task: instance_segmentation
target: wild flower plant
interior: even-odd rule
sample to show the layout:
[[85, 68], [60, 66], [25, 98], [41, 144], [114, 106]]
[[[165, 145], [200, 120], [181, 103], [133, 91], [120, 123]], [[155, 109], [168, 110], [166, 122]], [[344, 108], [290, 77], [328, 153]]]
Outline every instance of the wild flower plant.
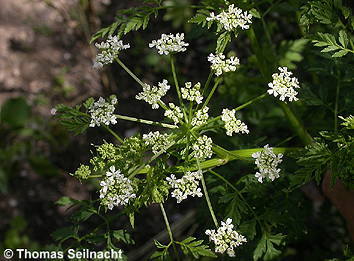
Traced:
[[[249, 178], [247, 185], [265, 186], [264, 181], [274, 181], [282, 178], [281, 170], [278, 166], [282, 161], [283, 156], [290, 148], [271, 148], [267, 145], [263, 148], [240, 149], [231, 151], [217, 144], [218, 138], [226, 130], [226, 139], [240, 138], [244, 133], [253, 136], [246, 123], [241, 121], [242, 115], [240, 111], [257, 102], [268, 97], [267, 93], [279, 98], [284, 110], [295, 123], [299, 124], [294, 118], [291, 111], [283, 101], [296, 101], [300, 83], [286, 67], [279, 67], [279, 73], [273, 73], [272, 80], [268, 85], [264, 84], [265, 92], [237, 107], [220, 111], [211, 110], [213, 96], [228, 74], [237, 73], [237, 69], [241, 66], [238, 58], [234, 56], [227, 58], [223, 53], [233, 31], [241, 30], [252, 30], [252, 15], [232, 4], [216, 15], [211, 11], [208, 16], [197, 16], [209, 28], [214, 21], [217, 25], [217, 32], [221, 33], [215, 52], [205, 58], [211, 63], [209, 78], [204, 82], [193, 83], [189, 81], [182, 85], [175, 67], [175, 63], [178, 53], [187, 51], [189, 44], [185, 42], [183, 33], [171, 34], [162, 34], [160, 39], [152, 41], [148, 46], [156, 49], [160, 55], [166, 55], [170, 63], [173, 82], [169, 83], [165, 79], [156, 86], [146, 84], [128, 68], [118, 56], [119, 52], [130, 47], [115, 36], [109, 36], [106, 42], [96, 45], [100, 52], [97, 56], [94, 67], [101, 67], [115, 61], [133, 78], [140, 87], [136, 99], [150, 104], [153, 109], [162, 109], [165, 118], [158, 121], [131, 117], [126, 115], [115, 114], [116, 97], [112, 97], [107, 101], [100, 97], [98, 101], [89, 98], [84, 104], [84, 109], [61, 106], [57, 107], [57, 117], [77, 132], [82, 132], [88, 127], [102, 127], [114, 136], [117, 142], [98, 146], [96, 155], [90, 161], [90, 165], [81, 165], [73, 175], [79, 179], [98, 178], [100, 187], [99, 194], [100, 204], [104, 209], [112, 210], [116, 207], [123, 208], [124, 213], [128, 215], [133, 226], [134, 215], [144, 206], [156, 203], [160, 206], [170, 240], [169, 245], [156, 244], [159, 249], [153, 256], [162, 260], [168, 256], [170, 247], [174, 250], [176, 258], [180, 256], [177, 246], [185, 253], [192, 253], [193, 257], [205, 256], [216, 257], [215, 253], [225, 253], [232, 257], [236, 255], [238, 248], [252, 240], [257, 232], [256, 225], [262, 232], [262, 244], [280, 245], [284, 237], [282, 234], [272, 235], [267, 222], [261, 220], [251, 203], [248, 203], [240, 189], [242, 181], [231, 180], [218, 173], [214, 169], [235, 160], [244, 160], [249, 163], [254, 159], [258, 171]], [[200, 240], [191, 237], [179, 242], [174, 238], [164, 206], [170, 197], [176, 198], [178, 204], [189, 199], [191, 195], [206, 201], [215, 229], [208, 229], [205, 233], [216, 247], [214, 252]], [[210, 176], [223, 182], [226, 187], [233, 190], [232, 199], [239, 199], [240, 205], [235, 207], [245, 212], [252, 221], [248, 224], [255, 232], [242, 235], [233, 228], [240, 223], [241, 218], [235, 220], [214, 211], [213, 203], [210, 199], [205, 178]], [[157, 129], [148, 133], [127, 138], [120, 137], [110, 126], [123, 120], [149, 125]], [[166, 105], [162, 99], [168, 93], [177, 100]], [[262, 67], [262, 73], [270, 69]], [[218, 221], [227, 219], [219, 225]], [[270, 75], [263, 75], [267, 80]], [[225, 191], [225, 187], [217, 189]], [[246, 225], [239, 227], [245, 229]]]

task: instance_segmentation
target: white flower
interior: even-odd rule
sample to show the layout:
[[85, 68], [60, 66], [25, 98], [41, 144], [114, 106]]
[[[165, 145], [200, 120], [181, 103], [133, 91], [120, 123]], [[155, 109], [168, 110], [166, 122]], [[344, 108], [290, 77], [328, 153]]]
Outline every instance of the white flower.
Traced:
[[100, 53], [96, 55], [96, 56], [93, 67], [96, 68], [102, 68], [105, 64], [109, 64], [113, 62], [114, 60], [118, 55], [120, 51], [126, 49], [130, 48], [129, 44], [124, 45], [122, 41], [116, 36], [113, 37], [110, 35], [107, 40], [107, 41], [99, 43], [94, 44], [100, 51]]
[[158, 154], [166, 151], [167, 148], [170, 143], [170, 135], [165, 133], [161, 135], [159, 131], [154, 131], [156, 132], [152, 132], [143, 135], [143, 139], [146, 145], [151, 146], [152, 146], [152, 151], [154, 154]]
[[162, 34], [160, 39], [156, 40], [153, 40], [149, 45], [150, 48], [156, 47], [160, 55], [167, 55], [170, 53], [182, 52], [187, 51], [185, 47], [189, 45], [188, 43], [184, 42], [184, 35], [182, 32], [181, 34], [177, 33], [176, 35], [171, 34], [167, 35], [166, 34]]
[[213, 153], [212, 150], [212, 139], [206, 136], [206, 135], [202, 135], [204, 136], [199, 137], [193, 145], [192, 148], [194, 152], [194, 156], [198, 159], [201, 160], [211, 157]]
[[201, 197], [203, 195], [200, 188], [199, 187], [199, 181], [201, 180], [202, 176], [202, 172], [203, 171], [199, 170], [195, 172], [192, 172], [189, 171], [186, 173], [184, 175], [181, 179], [176, 179], [175, 175], [173, 174], [169, 177], [166, 178], [169, 184], [174, 190], [171, 194], [171, 196], [177, 199], [177, 203], [179, 203], [183, 200], [187, 198], [189, 196], [196, 197], [194, 196]]
[[152, 109], [158, 109], [159, 107], [158, 102], [161, 101], [161, 98], [166, 95], [167, 91], [170, 89], [170, 85], [168, 85], [168, 81], [164, 79], [163, 81], [158, 83], [158, 87], [156, 86], [151, 86], [147, 84], [143, 87], [143, 91], [136, 95], [136, 99], [141, 100], [143, 100], [152, 105]]
[[100, 182], [101, 189], [100, 190], [100, 195], [101, 203], [106, 206], [111, 210], [112, 210], [114, 206], [127, 205], [131, 199], [136, 197], [133, 186], [131, 184], [131, 180], [127, 178], [122, 174], [121, 174], [120, 170], [116, 170], [114, 166], [111, 166], [109, 170], [106, 173], [105, 179]]
[[186, 82], [184, 87], [181, 88], [182, 98], [190, 101], [194, 101], [198, 103], [199, 104], [202, 102], [203, 98], [199, 90], [200, 90], [201, 85], [199, 82], [192, 87], [192, 83], [190, 82]]
[[233, 56], [228, 59], [224, 59], [226, 58], [224, 54], [220, 53], [219, 53], [215, 55], [212, 53], [208, 55], [208, 60], [211, 64], [211, 69], [215, 71], [215, 75], [219, 76], [224, 72], [236, 71], [237, 67], [240, 63], [238, 58]]
[[279, 165], [282, 161], [283, 154], [276, 154], [274, 153], [272, 148], [271, 147], [270, 149], [268, 144], [264, 146], [264, 149], [258, 152], [252, 154], [252, 157], [255, 158], [255, 163], [257, 167], [260, 170], [255, 175], [259, 182], [263, 184], [263, 179], [267, 179], [273, 181], [277, 178], [279, 178], [280, 169], [277, 169], [278, 163]]
[[206, 123], [209, 117], [208, 112], [209, 108], [207, 106], [197, 111], [195, 116], [192, 120], [191, 124], [193, 125], [191, 126], [200, 126]]
[[169, 103], [169, 106], [171, 109], [165, 111], [164, 116], [174, 121], [174, 122], [176, 126], [183, 117], [183, 114], [181, 108], [172, 103]]
[[250, 24], [252, 23], [251, 18], [252, 20], [252, 15], [246, 11], [242, 12], [244, 11], [236, 6], [235, 8], [233, 4], [229, 6], [227, 11], [223, 11], [218, 15], [215, 16], [213, 12], [212, 12], [208, 18], [205, 19], [208, 21], [215, 21], [221, 24], [225, 30], [230, 31], [237, 29], [237, 27], [241, 27], [241, 29], [249, 29]]
[[221, 221], [221, 225], [216, 231], [214, 230], [206, 230], [205, 234], [208, 235], [210, 240], [214, 242], [215, 246], [215, 252], [223, 254], [225, 252], [231, 257], [235, 257], [235, 252], [234, 248], [239, 246], [248, 241], [246, 239], [245, 237], [234, 230], [233, 231], [234, 225], [232, 224], [232, 220], [233, 219], [229, 218], [225, 222]]
[[287, 97], [290, 101], [296, 101], [299, 99], [295, 96], [299, 93], [294, 89], [299, 88], [300, 88], [298, 79], [295, 77], [290, 77], [293, 73], [289, 71], [287, 67], [280, 67], [277, 69], [281, 72], [279, 73], [275, 73], [272, 75], [273, 81], [267, 85], [271, 88], [267, 91], [270, 95], [274, 95], [276, 98], [279, 94], [279, 99], [284, 102]]
[[117, 123], [117, 119], [115, 115], [113, 114], [115, 110], [115, 106], [113, 106], [117, 103], [117, 99], [113, 96], [110, 101], [111, 102], [106, 102], [106, 100], [105, 99], [101, 97], [88, 108], [88, 111], [91, 117], [91, 121], [89, 125], [91, 127], [99, 126], [102, 124], [106, 125], [115, 124]]
[[226, 130], [226, 134], [229, 136], [232, 136], [233, 132], [238, 133], [244, 133], [248, 134], [249, 132], [247, 125], [239, 120], [236, 119], [235, 113], [236, 113], [235, 109], [231, 110], [227, 109], [223, 109], [221, 118], [224, 122], [225, 125], [224, 126]]

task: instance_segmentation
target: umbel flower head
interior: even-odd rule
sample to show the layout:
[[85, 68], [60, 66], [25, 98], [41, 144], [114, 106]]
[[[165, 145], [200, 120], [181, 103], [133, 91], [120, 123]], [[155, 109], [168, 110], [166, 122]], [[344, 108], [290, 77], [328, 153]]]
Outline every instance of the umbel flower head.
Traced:
[[268, 144], [264, 146], [264, 149], [258, 152], [252, 154], [252, 157], [255, 158], [255, 163], [257, 167], [260, 171], [255, 174], [255, 176], [261, 184], [262, 183], [263, 183], [264, 178], [265, 179], [273, 181], [277, 178], [279, 178], [280, 169], [276, 168], [282, 161], [283, 154], [276, 154], [274, 153], [272, 148], [271, 147], [270, 149]]
[[192, 148], [194, 152], [194, 155], [197, 159], [202, 160], [206, 159], [211, 157], [213, 153], [212, 150], [212, 139], [206, 136], [207, 135], [202, 135], [204, 136], [199, 137], [193, 145]]
[[151, 146], [152, 146], [152, 151], [155, 155], [156, 154], [163, 152], [166, 152], [166, 150], [168, 146], [170, 143], [170, 135], [166, 133], [162, 134], [161, 135], [159, 131], [154, 131], [156, 132], [152, 132], [143, 135], [143, 139], [146, 145]]
[[201, 85], [199, 82], [193, 86], [191, 82], [186, 82], [184, 87], [181, 88], [182, 98], [187, 100], [190, 101], [194, 101], [199, 104], [202, 102], [203, 98], [200, 92], [200, 89]]
[[215, 246], [215, 252], [223, 254], [225, 252], [231, 257], [235, 257], [235, 252], [234, 248], [239, 246], [246, 242], [247, 242], [246, 238], [234, 230], [233, 231], [234, 226], [232, 223], [232, 219], [228, 218], [225, 222], [221, 221], [221, 225], [216, 231], [214, 230], [206, 230], [205, 234], [208, 235], [210, 240], [214, 242]]
[[153, 40], [149, 45], [150, 48], [156, 47], [157, 50], [160, 55], [167, 55], [170, 53], [184, 52], [186, 49], [185, 47], [189, 45], [188, 43], [184, 42], [184, 33], [179, 34], [178, 32], [176, 35], [171, 34], [165, 35], [167, 34], [162, 34], [160, 39], [156, 40]]
[[287, 67], [280, 67], [277, 69], [281, 72], [279, 73], [275, 73], [272, 75], [273, 81], [270, 83], [268, 85], [270, 89], [268, 89], [268, 93], [275, 96], [276, 98], [279, 94], [279, 99], [284, 102], [287, 97], [289, 101], [296, 101], [299, 99], [295, 96], [299, 93], [294, 89], [299, 88], [300, 88], [298, 79], [295, 77], [291, 77], [293, 73], [289, 71]]
[[136, 197], [136, 194], [134, 193], [134, 189], [131, 183], [131, 180], [124, 176], [120, 171], [121, 170], [116, 170], [114, 166], [111, 166], [109, 170], [106, 173], [105, 179], [100, 182], [101, 189], [100, 190], [100, 197], [102, 205], [107, 206], [111, 211], [114, 206], [124, 206], [128, 204], [130, 200]]
[[139, 93], [136, 95], [136, 99], [141, 100], [143, 100], [148, 103], [152, 105], [152, 109], [156, 109], [160, 108], [158, 102], [161, 101], [161, 98], [166, 95], [167, 91], [170, 89], [170, 85], [168, 85], [168, 81], [164, 79], [163, 81], [158, 83], [158, 87], [156, 86], [151, 86], [147, 84], [143, 87], [143, 91]]
[[249, 25], [252, 23], [251, 18], [252, 20], [252, 15], [246, 11], [244, 11], [236, 6], [235, 8], [233, 4], [229, 6], [227, 11], [223, 11], [219, 14], [215, 16], [216, 15], [212, 12], [211, 12], [209, 17], [205, 19], [208, 21], [215, 21], [220, 24], [221, 24], [223, 28], [227, 31], [231, 31], [236, 29], [239, 27], [242, 29], [249, 29]]
[[227, 109], [223, 109], [221, 118], [224, 122], [226, 131], [226, 133], [228, 136], [232, 136], [233, 132], [238, 133], [244, 133], [248, 134], [249, 132], [247, 125], [239, 120], [236, 119], [235, 113], [236, 113], [235, 109], [231, 110]]
[[96, 56], [93, 67], [96, 68], [102, 68], [104, 65], [112, 63], [119, 53], [122, 50], [130, 48], [129, 44], [124, 45], [122, 41], [117, 36], [113, 36], [113, 37], [110, 35], [107, 40], [107, 41], [99, 43], [96, 43], [95, 46], [99, 49], [100, 53], [96, 55]]
[[170, 109], [165, 111], [164, 116], [174, 121], [174, 123], [176, 126], [183, 117], [183, 114], [181, 108], [172, 103], [169, 103], [169, 105]]
[[199, 181], [201, 180], [202, 176], [202, 172], [203, 171], [199, 170], [195, 172], [189, 172], [191, 171], [186, 172], [182, 178], [180, 179], [176, 179], [175, 175], [173, 174], [169, 177], [166, 178], [170, 186], [174, 189], [172, 193], [171, 194], [172, 197], [176, 198], [178, 204], [189, 196], [196, 197], [194, 196], [201, 197], [203, 195], [200, 188], [199, 187]]
[[209, 117], [208, 112], [209, 109], [206, 105], [204, 108], [200, 109], [197, 111], [195, 116], [192, 120], [191, 122], [192, 126], [200, 126], [206, 123]]
[[89, 113], [91, 117], [91, 121], [89, 125], [91, 127], [99, 126], [102, 124], [106, 125], [115, 124], [117, 123], [116, 116], [113, 114], [115, 110], [115, 106], [118, 102], [116, 97], [115, 96], [111, 96], [110, 101], [106, 101], [105, 99], [101, 97], [88, 108], [88, 113]]
[[215, 55], [212, 53], [208, 56], [208, 60], [211, 64], [211, 69], [215, 71], [215, 75], [218, 76], [219, 76], [224, 72], [236, 71], [237, 67], [240, 63], [238, 58], [233, 56], [228, 59], [224, 59], [226, 58], [224, 54], [220, 53], [219, 53]]

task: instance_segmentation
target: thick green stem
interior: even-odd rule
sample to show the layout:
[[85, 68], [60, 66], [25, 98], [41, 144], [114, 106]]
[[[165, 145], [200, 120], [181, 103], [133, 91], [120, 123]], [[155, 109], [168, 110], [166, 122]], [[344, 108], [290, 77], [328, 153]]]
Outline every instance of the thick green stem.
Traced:
[[300, 121], [292, 111], [288, 105], [285, 103], [280, 101], [277, 103], [279, 103], [284, 113], [288, 119], [292, 127], [294, 132], [297, 134], [305, 146], [311, 143], [312, 143], [312, 138], [301, 123]]
[[169, 124], [161, 123], [148, 120], [140, 119], [132, 117], [121, 115], [116, 115], [118, 114], [114, 115], [119, 119], [130, 121], [137, 122], [145, 124], [158, 126], [172, 129], [177, 128], [178, 128], [178, 126]]
[[111, 129], [106, 125], [103, 124], [102, 126], [109, 132], [121, 143], [123, 143], [123, 139], [120, 137]]
[[[288, 119], [294, 132], [299, 136], [299, 137], [305, 146], [312, 142], [312, 138], [307, 131], [300, 121], [287, 104], [283, 102], [279, 102], [280, 106], [282, 109], [285, 115]], [[248, 31], [248, 35], [250, 39], [252, 47], [256, 55], [259, 69], [263, 76], [266, 81], [270, 81], [272, 72], [268, 70], [273, 69], [272, 66], [267, 65], [267, 61], [265, 58], [259, 45], [259, 43], [253, 28]]]

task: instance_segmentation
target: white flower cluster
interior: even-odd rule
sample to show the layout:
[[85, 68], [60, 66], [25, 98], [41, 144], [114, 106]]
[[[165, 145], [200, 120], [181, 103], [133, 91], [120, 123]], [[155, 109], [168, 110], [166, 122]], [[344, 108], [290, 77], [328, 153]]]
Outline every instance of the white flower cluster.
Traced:
[[267, 91], [270, 95], [274, 95], [275, 97], [280, 96], [279, 99], [283, 102], [287, 97], [291, 103], [291, 101], [296, 101], [299, 99], [295, 96], [299, 93], [294, 89], [299, 88], [300, 88], [298, 79], [295, 77], [291, 77], [293, 73], [289, 71], [287, 67], [280, 67], [277, 69], [281, 72], [279, 73], [275, 73], [272, 75], [273, 81], [267, 85], [271, 88]]
[[215, 246], [215, 252], [223, 254], [226, 250], [226, 252], [230, 257], [234, 257], [235, 256], [235, 252], [234, 248], [239, 246], [248, 241], [246, 239], [245, 237], [234, 230], [233, 231], [234, 225], [232, 224], [232, 220], [233, 219], [229, 218], [225, 222], [221, 221], [221, 225], [216, 231], [214, 230], [206, 230], [205, 234], [208, 235], [210, 240], [214, 242]]
[[208, 60], [211, 64], [211, 69], [215, 71], [215, 75], [218, 76], [219, 76], [224, 72], [236, 71], [237, 67], [240, 63], [238, 58], [233, 56], [228, 59], [224, 59], [226, 58], [224, 54], [220, 53], [219, 53], [215, 55], [212, 53], [208, 55]]
[[200, 89], [201, 85], [199, 82], [192, 87], [192, 83], [190, 82], [186, 82], [184, 87], [181, 88], [182, 98], [187, 100], [190, 101], [194, 101], [198, 103], [199, 104], [202, 102], [203, 98], [200, 92]]
[[181, 108], [172, 103], [169, 103], [169, 105], [170, 109], [165, 111], [164, 116], [174, 121], [174, 122], [176, 126], [183, 117], [183, 114]]
[[166, 178], [170, 186], [174, 189], [172, 193], [171, 194], [172, 197], [176, 198], [178, 204], [189, 196], [196, 197], [194, 196], [201, 197], [203, 195], [200, 188], [199, 187], [199, 181], [201, 180], [202, 176], [202, 172], [203, 171], [199, 170], [195, 172], [189, 172], [191, 171], [186, 172], [182, 178], [180, 179], [176, 179], [175, 175], [173, 174], [169, 177]]
[[117, 122], [116, 116], [113, 114], [115, 110], [115, 106], [117, 103], [117, 98], [113, 97], [110, 101], [111, 102], [106, 102], [105, 98], [100, 97], [97, 101], [92, 104], [88, 109], [88, 111], [91, 117], [91, 121], [89, 125], [91, 127], [100, 126], [101, 124], [108, 125], [112, 124], [116, 124]]
[[159, 107], [158, 103], [165, 94], [166, 96], [167, 91], [170, 89], [170, 85], [168, 85], [168, 82], [165, 78], [163, 81], [158, 83], [158, 87], [156, 86], [151, 86], [147, 84], [143, 87], [143, 91], [139, 93], [136, 95], [136, 99], [141, 100], [143, 100], [148, 103], [152, 105], [152, 109], [158, 109]]
[[159, 131], [154, 131], [156, 132], [152, 132], [143, 135], [143, 139], [146, 145], [151, 146], [152, 146], [152, 152], [155, 154], [162, 153], [160, 152], [165, 152], [170, 142], [170, 135], [166, 133], [162, 134], [161, 135]]
[[223, 109], [221, 119], [224, 121], [225, 125], [226, 133], [228, 136], [232, 136], [233, 132], [238, 133], [244, 133], [248, 134], [249, 132], [247, 125], [239, 120], [236, 119], [235, 113], [236, 113], [235, 109], [231, 110], [227, 109]]
[[276, 154], [274, 153], [272, 148], [269, 148], [269, 147], [268, 143], [264, 148], [264, 149], [258, 152], [252, 154], [252, 157], [255, 158], [255, 163], [257, 167], [260, 170], [255, 175], [259, 182], [263, 184], [263, 179], [267, 179], [273, 181], [277, 178], [279, 178], [279, 175], [280, 169], [277, 169], [278, 163], [279, 165], [282, 161], [283, 154]]
[[100, 51], [100, 53], [96, 55], [96, 56], [93, 67], [96, 68], [102, 68], [104, 65], [112, 63], [119, 53], [122, 50], [130, 48], [129, 44], [124, 45], [122, 41], [116, 36], [113, 37], [110, 35], [107, 40], [107, 41], [99, 43], [94, 44]]
[[118, 206], [122, 205], [123, 206], [128, 204], [130, 200], [136, 197], [133, 186], [131, 184], [131, 180], [126, 177], [122, 174], [121, 174], [120, 170], [116, 170], [114, 166], [111, 166], [108, 172], [106, 172], [106, 176], [104, 180], [100, 182], [101, 189], [100, 190], [100, 197], [102, 204], [108, 207], [108, 209], [112, 210], [114, 206]]
[[213, 153], [212, 150], [212, 139], [206, 136], [207, 135], [202, 135], [204, 136], [199, 137], [193, 145], [192, 148], [194, 152], [194, 155], [197, 159], [202, 160], [206, 159], [211, 157]]
[[251, 18], [252, 20], [252, 15], [246, 11], [242, 12], [244, 11], [236, 6], [235, 8], [233, 4], [229, 6], [227, 11], [223, 11], [219, 14], [215, 16], [216, 15], [212, 12], [211, 12], [209, 17], [205, 19], [208, 21], [216, 21], [222, 25], [225, 30], [230, 31], [231, 31], [238, 28], [236, 27], [240, 27], [245, 30], [245, 29], [249, 29], [250, 24], [252, 23]]
[[179, 34], [178, 32], [176, 35], [171, 34], [167, 35], [166, 34], [162, 34], [160, 39], [156, 40], [153, 40], [149, 45], [150, 48], [156, 47], [160, 55], [167, 55], [170, 53], [182, 52], [187, 51], [185, 47], [189, 45], [188, 43], [184, 42], [184, 33]]
[[197, 111], [195, 116], [192, 120], [191, 122], [192, 126], [200, 126], [206, 123], [209, 117], [208, 112], [209, 108], [207, 106]]

